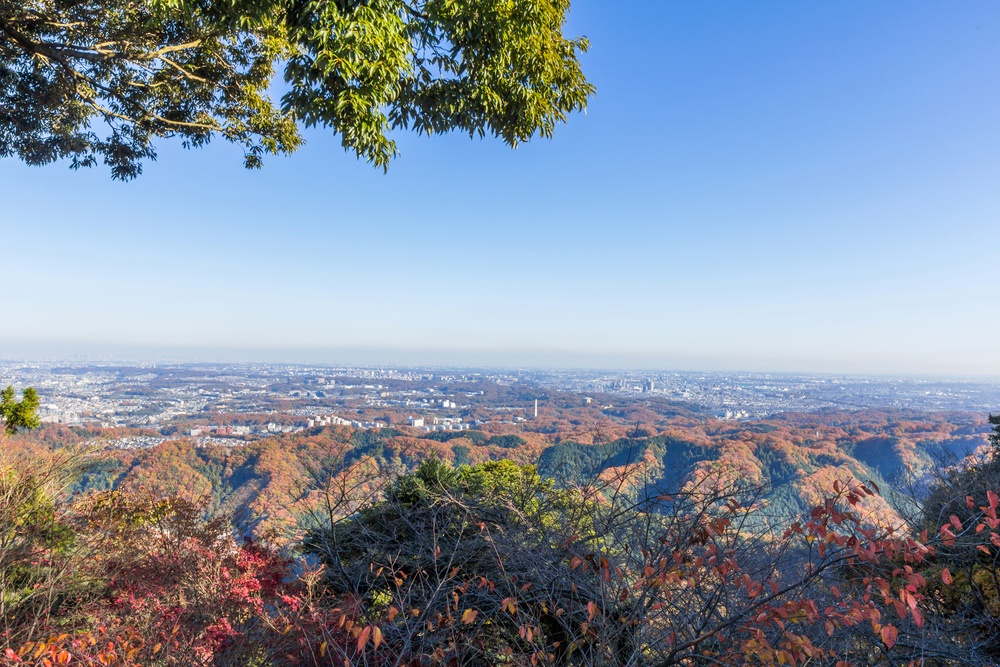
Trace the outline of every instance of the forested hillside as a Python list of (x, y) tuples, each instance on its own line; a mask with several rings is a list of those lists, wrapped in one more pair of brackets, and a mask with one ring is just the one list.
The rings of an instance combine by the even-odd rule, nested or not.
[(996, 586), (1000, 521), (1000, 418), (880, 413), (793, 415), (756, 423), (689, 423), (584, 443), (555, 434), (466, 432), (457, 437), (392, 429), (319, 428), (232, 447), (197, 447), (182, 439), (144, 450), (101, 450), (99, 430), (51, 428), (4, 439), (0, 463), (0, 617), (3, 621), (4, 665), (263, 665), (573, 665), (584, 667), (635, 665), (985, 665), (999, 657), (1000, 589)]
[(78, 493), (116, 489), (180, 495), (248, 519), (256, 531), (267, 530), (289, 536), (308, 526), (318, 501), (317, 486), (334, 474), (362, 474), (382, 479), (411, 470), (430, 457), (457, 466), (504, 460), (537, 465), (540, 474), (568, 487), (602, 478), (621, 477), (635, 494), (647, 489), (676, 488), (690, 477), (717, 475), (721, 484), (745, 483), (765, 489), (764, 498), (776, 514), (802, 513), (825, 495), (835, 479), (871, 480), (888, 493), (873, 511), (887, 524), (900, 522), (892, 495), (925, 486), (938, 463), (958, 460), (985, 446), (988, 427), (982, 415), (875, 411), (789, 414), (764, 421), (738, 423), (684, 416), (631, 427), (622, 422), (608, 423), (589, 431), (573, 425), (569, 432), (540, 433), (525, 427), (514, 432), (454, 431), (423, 432), (405, 427), (365, 430), (342, 427), (315, 428), (233, 446), (201, 446), (183, 437), (146, 449), (102, 449), (102, 444), (123, 436), (122, 430), (47, 425), (41, 430), (5, 439), (0, 444), (5, 450), (69, 447), (88, 449), (95, 458), (72, 487)]

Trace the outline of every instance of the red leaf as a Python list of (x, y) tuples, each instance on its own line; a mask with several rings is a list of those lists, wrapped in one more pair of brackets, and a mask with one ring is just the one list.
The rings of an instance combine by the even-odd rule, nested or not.
[(898, 631), (893, 625), (885, 625), (881, 631), (881, 637), (886, 646), (891, 649), (894, 645), (898, 636)]
[(941, 578), (942, 582), (946, 585), (951, 585), (953, 581), (953, 578), (948, 568), (944, 568), (941, 573)]

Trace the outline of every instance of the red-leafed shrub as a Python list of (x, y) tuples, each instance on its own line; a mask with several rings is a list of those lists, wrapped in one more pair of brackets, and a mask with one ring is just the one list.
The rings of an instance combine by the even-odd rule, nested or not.
[(329, 523), (308, 532), (297, 555), (239, 537), (228, 520), (206, 517), (205, 507), (186, 499), (112, 491), (63, 502), (45, 491), (45, 475), (26, 469), (3, 469), (0, 481), (0, 594), (2, 667), (67, 665), (289, 667), (303, 665), (438, 665), (620, 667), (787, 665), (953, 665), (985, 663), (973, 636), (957, 629), (946, 602), (951, 588), (970, 585), (963, 570), (942, 568), (944, 556), (969, 543), (981, 559), (968, 576), (988, 594), (988, 583), (974, 580), (1000, 552), (1000, 501), (992, 489), (928, 537), (869, 521), (863, 507), (878, 495), (876, 487), (853, 480), (833, 481), (830, 495), (798, 521), (771, 514), (757, 487), (706, 471), (670, 490), (647, 485), (641, 467), (620, 466), (624, 479), (605, 474), (586, 485), (562, 487), (539, 476), (534, 467), (503, 461), (456, 469), (433, 459), (394, 481), (377, 498), (345, 498), (341, 513), (333, 495), (370, 486), (336, 482), (326, 487)]

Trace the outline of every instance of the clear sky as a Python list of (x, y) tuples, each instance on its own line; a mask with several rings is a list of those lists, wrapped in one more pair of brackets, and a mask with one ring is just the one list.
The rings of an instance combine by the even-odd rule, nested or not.
[(385, 175), (341, 151), (336, 138), (310, 131), (307, 146), (290, 158), (270, 159), (260, 173), (243, 171), (238, 150), (222, 143), (196, 152), (161, 143), (160, 158), (132, 183), (112, 182), (103, 168), (73, 173), (63, 164), (31, 169), (12, 159), (0, 161), (0, 357), (159, 352), (173, 357), (486, 364), (637, 366), (666, 368), (968, 374), (1000, 374), (1000, 25), (1000, 2), (756, 2), (575, 0), (568, 32), (591, 38), (584, 69), (599, 89), (586, 115), (577, 115), (554, 136), (511, 151), (495, 140), (400, 135), (402, 155)]

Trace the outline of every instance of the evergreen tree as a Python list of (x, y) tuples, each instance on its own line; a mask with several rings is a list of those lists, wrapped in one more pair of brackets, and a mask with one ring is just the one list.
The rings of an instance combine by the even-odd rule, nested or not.
[(0, 393), (0, 419), (3, 423), (5, 432), (12, 435), (21, 429), (37, 428), (40, 424), (37, 412), (39, 405), (39, 399), (36, 390), (29, 388), (24, 389), (21, 401), (16, 400), (16, 394), (13, 386), (9, 386)]

